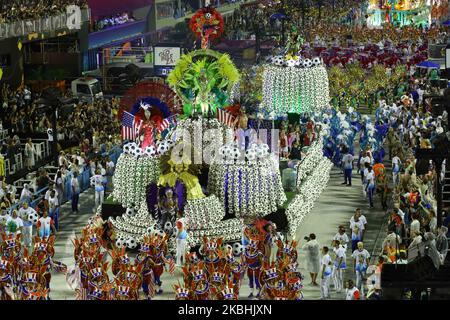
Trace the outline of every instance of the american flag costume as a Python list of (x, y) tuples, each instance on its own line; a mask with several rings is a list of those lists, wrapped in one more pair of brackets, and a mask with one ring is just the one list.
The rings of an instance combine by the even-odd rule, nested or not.
[(136, 117), (130, 113), (126, 111), (124, 111), (122, 117), (122, 126), (121, 133), (122, 141), (128, 140), (133, 141), (135, 140), (139, 132), (143, 122), (143, 120)]

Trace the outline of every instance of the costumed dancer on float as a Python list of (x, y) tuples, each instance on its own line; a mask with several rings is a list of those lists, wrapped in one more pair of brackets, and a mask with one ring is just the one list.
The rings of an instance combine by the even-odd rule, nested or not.
[(150, 108), (152, 107), (148, 104), (144, 104), (141, 101), (140, 106), (144, 111), (145, 119), (141, 119), (138, 117), (136, 117), (135, 121), (142, 124), (138, 128), (138, 137), (139, 137), (137, 142), (140, 146), (143, 151), (146, 147), (154, 144), (155, 136), (155, 129), (157, 125), (155, 121), (156, 117), (157, 116), (151, 117), (151, 113)]
[(171, 188), (167, 188), (164, 195), (159, 204), (160, 214), (159, 221), (160, 225), (160, 229), (166, 232), (170, 231), (173, 227), (175, 223), (176, 218), (178, 209), (178, 198), (174, 194), (173, 190)]

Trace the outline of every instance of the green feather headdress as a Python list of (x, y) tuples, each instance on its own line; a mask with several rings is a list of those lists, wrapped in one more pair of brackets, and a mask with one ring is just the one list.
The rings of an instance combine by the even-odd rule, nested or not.
[[(168, 84), (176, 91), (179, 96), (183, 99), (184, 103), (192, 103), (199, 92), (211, 92), (219, 90), (225, 94), (229, 95), (233, 86), (240, 80), (240, 76), (239, 72), (232, 61), (229, 55), (220, 53), (209, 49), (201, 49), (189, 53), (182, 56), (173, 70), (169, 75), (167, 79)], [(193, 93), (193, 97), (186, 94), (188, 90)]]

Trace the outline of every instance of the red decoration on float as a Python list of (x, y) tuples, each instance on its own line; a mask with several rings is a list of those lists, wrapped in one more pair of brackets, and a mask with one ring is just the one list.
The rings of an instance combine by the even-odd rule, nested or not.
[[(154, 97), (159, 99), (167, 105), (171, 115), (182, 113), (182, 104), (181, 100), (173, 90), (168, 85), (151, 81), (145, 81), (137, 84), (126, 92), (120, 101), (120, 107), (118, 116), (120, 120), (122, 117), (123, 111), (131, 112), (133, 105), (137, 102), (146, 97)], [(134, 115), (144, 119), (144, 110), (141, 109)], [(161, 115), (163, 114), (154, 108), (152, 110), (152, 115)]]
[(211, 7), (207, 7), (198, 10), (192, 17), (189, 23), (189, 27), (194, 33), (198, 39), (201, 39), (201, 45), (202, 49), (208, 48), (209, 42), (220, 37), (224, 30), (224, 21), (222, 15), (218, 11)]

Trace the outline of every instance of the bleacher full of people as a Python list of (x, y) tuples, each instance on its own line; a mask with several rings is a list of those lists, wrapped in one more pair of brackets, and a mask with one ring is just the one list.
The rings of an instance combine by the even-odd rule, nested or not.
[[(36, 166), (39, 161), (49, 157), (51, 153), (48, 130), (52, 128), (52, 122), (53, 112), (47, 110), (39, 101), (39, 95), (32, 93), (27, 87), (12, 91), (6, 84), (2, 89), (2, 94), (0, 98), (0, 126), (0, 152), (4, 158), (4, 166), (7, 162), (6, 174), (15, 173), (24, 169), (30, 170)], [(115, 134), (119, 132), (120, 123), (117, 119), (119, 100), (114, 98), (110, 100), (99, 100), (89, 103), (81, 102), (74, 105), (73, 111), (59, 116), (57, 127), (58, 149), (61, 150), (79, 145), (79, 150), (87, 155), (92, 153), (107, 152), (118, 142)]]
[(100, 173), (106, 187), (110, 184), (116, 160), (121, 152), (120, 144), (118, 114), (119, 100), (114, 98), (110, 100), (104, 99), (88, 103), (82, 102), (74, 105), (72, 111), (60, 114), (57, 123), (58, 151), (59, 155), (57, 163), (50, 163), (55, 158), (51, 151), (52, 137), (47, 130), (52, 128), (51, 120), (54, 114), (45, 112), (40, 104), (39, 95), (32, 92), (27, 87), (12, 91), (8, 86), (3, 86), (0, 98), (1, 143), (0, 164), (0, 232), (16, 233), (21, 231), (21, 223), (28, 225), (30, 211), (35, 210), (40, 217), (45, 213), (52, 219), (55, 232), (59, 227), (60, 206), (67, 201), (72, 201), (72, 213), (78, 213), (78, 194), (91, 186), (90, 177)]
[[(443, 210), (443, 220), (442, 226), (438, 226), (437, 215), (437, 190), (436, 179), (439, 174), (442, 180), (445, 176), (446, 164), (444, 159), (441, 171), (437, 172), (434, 162), (425, 160), (425, 170), (421, 169), (421, 160), (416, 157), (417, 149), (433, 149), (440, 136), (448, 130), (448, 120), (446, 112), (441, 115), (433, 114), (431, 100), (426, 98), (427, 86), (423, 79), (417, 79), (409, 89), (409, 95), (403, 97), (403, 101), (381, 101), (377, 113), (378, 121), (387, 124), (389, 128), (384, 145), (389, 149), (389, 156), (392, 163), (393, 208), (388, 211), (389, 219), (386, 237), (382, 244), (384, 259), (391, 263), (408, 264), (408, 250), (417, 249), (420, 244), (425, 243), (430, 249), (431, 258), (437, 268), (444, 263), (447, 255), (448, 245), (447, 241), (449, 220), (447, 210)], [(420, 95), (416, 94), (419, 89)]]
[(87, 0), (0, 0), (0, 23), (9, 23), (24, 20), (32, 20), (57, 15), (66, 11), (66, 7), (70, 5), (77, 5), (81, 8), (87, 7)]

